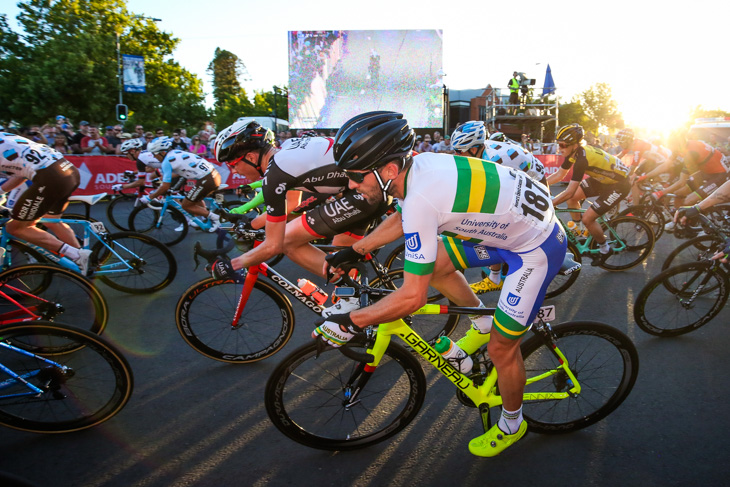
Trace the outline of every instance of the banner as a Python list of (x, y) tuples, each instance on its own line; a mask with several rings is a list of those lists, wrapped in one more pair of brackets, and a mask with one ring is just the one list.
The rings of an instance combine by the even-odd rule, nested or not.
[[(123, 175), (125, 170), (137, 171), (135, 163), (123, 156), (97, 156), (75, 155), (65, 155), (64, 157), (79, 169), (80, 177), (80, 185), (74, 193), (76, 195), (91, 195), (105, 192), (111, 194), (113, 184), (124, 183)], [(243, 176), (231, 173), (230, 169), (225, 164), (221, 165), (210, 159), (206, 159), (215, 166), (221, 175), (221, 182), (227, 184), (230, 189), (249, 182), (249, 180)]]
[(123, 63), (123, 83), (125, 92), (140, 93), (146, 93), (146, 85), (144, 67), (144, 59), (142, 56), (128, 55), (122, 55)]

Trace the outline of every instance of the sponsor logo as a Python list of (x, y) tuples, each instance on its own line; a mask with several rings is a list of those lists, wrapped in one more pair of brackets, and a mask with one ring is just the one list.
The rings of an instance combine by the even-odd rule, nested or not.
[(521, 297), (513, 294), (510, 292), (507, 297), (506, 302), (511, 306), (517, 306), (521, 299)]
[(473, 247), (475, 252), (476, 252), (477, 256), (480, 260), (488, 260), (490, 257), (488, 252), (485, 246), (478, 245)]
[(405, 234), (405, 244), (408, 251), (415, 252), (421, 249), (421, 243), (420, 238), (418, 232), (415, 233)]
[(561, 231), (556, 234), (556, 236), (557, 240), (562, 244), (564, 241), (565, 236), (564, 235), (562, 231)]
[[(527, 268), (524, 272), (520, 278), (516, 287), (515, 290), (519, 293), (521, 292), (527, 279), (532, 273), (534, 269), (532, 268)], [(517, 303), (510, 303), (511, 305), (515, 305)], [(519, 297), (518, 300), (519, 302)], [(508, 301), (509, 303), (509, 298)]]

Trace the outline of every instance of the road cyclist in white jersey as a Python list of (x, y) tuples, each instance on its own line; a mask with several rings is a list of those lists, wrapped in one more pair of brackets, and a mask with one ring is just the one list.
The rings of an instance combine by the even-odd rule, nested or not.
[(159, 137), (148, 143), (147, 149), (154, 157), (154, 161), (146, 163), (148, 169), (159, 169), (162, 173), (162, 182), (158, 188), (148, 195), (140, 197), (140, 201), (145, 204), (166, 193), (172, 186), (173, 176), (177, 176), (190, 180), (196, 181), (193, 187), (186, 193), (182, 203), (183, 210), (195, 216), (208, 219), (211, 224), (209, 231), (213, 232), (220, 227), (220, 216), (208, 210), (203, 199), (220, 187), (221, 177), (214, 165), (197, 155), (189, 152), (178, 150), (171, 150), (174, 139), (167, 137)]
[[(123, 142), (120, 147), (120, 153), (136, 163), (137, 175), (137, 179), (128, 183), (119, 183), (112, 186), (112, 191), (120, 191), (124, 189), (143, 188), (151, 184), (151, 177), (155, 172), (154, 167), (158, 162), (156, 157), (150, 152), (144, 149), (144, 140), (140, 138), (133, 138)], [(148, 171), (149, 166), (152, 170)]]
[(522, 416), (522, 398), (526, 378), (519, 344), (538, 311), (550, 282), (559, 270), (565, 256), (567, 238), (555, 215), (548, 189), (521, 172), (480, 159), (444, 154), (425, 153), (411, 156), (416, 135), (399, 113), (373, 112), (346, 122), (338, 132), (334, 144), (334, 155), (338, 166), (350, 177), (350, 187), (362, 193), (368, 201), (376, 202), (393, 195), (398, 200), (400, 211), (390, 216), (371, 233), (351, 247), (328, 256), (328, 264), (341, 272), (340, 266), (360, 259), (367, 253), (401, 237), (407, 242), (403, 286), (370, 306), (344, 314), (330, 315), (314, 331), (312, 336), (336, 347), (344, 344), (365, 327), (390, 322), (408, 315), (426, 304), (429, 284), (459, 306), (479, 307), (481, 303), (460, 271), (469, 267), (480, 267), (501, 261), (510, 264), (494, 317), (481, 316), (457, 344), (469, 355), (488, 342), (488, 353), (498, 372), (498, 384), (503, 400), (502, 416), (495, 426), (469, 443), (470, 452), (479, 456), (495, 456), (521, 438), (528, 427)]
[(90, 250), (80, 248), (72, 229), (64, 223), (47, 223), (46, 225), (56, 236), (35, 226), (43, 216), (51, 218), (58, 218), (68, 205), (68, 199), (81, 182), (78, 169), (59, 152), (47, 146), (11, 133), (0, 132), (0, 177), (8, 177), (6, 181), (0, 185), (0, 195), (7, 193), (27, 181), (33, 182), (17, 199), (12, 210), (11, 218), (6, 224), (7, 231), (12, 235), (48, 250), (68, 257), (78, 265), (82, 274), (87, 274)]
[[(303, 268), (316, 275), (325, 276), (322, 270), (325, 262), (325, 253), (311, 244), (313, 240), (331, 237), (333, 245), (348, 246), (362, 238), (373, 220), (387, 212), (389, 202), (370, 203), (357, 192), (348, 188), (348, 177), (336, 166), (332, 153), (333, 139), (328, 137), (307, 137), (288, 139), (279, 150), (274, 145), (273, 132), (260, 126), (257, 122), (240, 121), (221, 131), (215, 141), (214, 150), (217, 160), (226, 163), (232, 170), (252, 181), (263, 180), (262, 191), (267, 212), (250, 222), (253, 229), (265, 228), (266, 237), (262, 244), (230, 261), (223, 259), (213, 264), (214, 277), (232, 277), (236, 271), (257, 265), (281, 253)], [(342, 298), (334, 305), (324, 310), (323, 315), (359, 308), (359, 301), (354, 298)]]
[[(543, 164), (531, 153), (514, 141), (504, 136), (498, 135), (494, 138), (487, 138), (488, 132), (483, 121), (470, 121), (457, 126), (451, 137), (452, 145), (457, 154), (486, 160), (522, 171), (535, 180), (547, 185), (546, 171)], [(502, 267), (500, 263), (491, 266), (487, 277), (477, 284), (479, 291), (492, 291), (501, 289), (503, 284)]]

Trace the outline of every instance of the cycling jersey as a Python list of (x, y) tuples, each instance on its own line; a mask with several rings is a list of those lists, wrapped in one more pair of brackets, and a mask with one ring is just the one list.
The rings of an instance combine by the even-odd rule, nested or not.
[(573, 168), (572, 181), (582, 181), (583, 177), (587, 175), (604, 184), (611, 184), (626, 181), (629, 170), (616, 156), (607, 153), (599, 148), (588, 145), (587, 146), (579, 147), (568, 157), (566, 157), (560, 168), (567, 169)]
[(0, 132), (0, 176), (18, 176), (31, 180), (35, 177), (36, 171), (50, 166), (57, 161), (63, 159), (63, 154), (51, 148), (46, 145), (34, 142), (26, 138), (10, 133)]
[(485, 151), (483, 155), (484, 159), (515, 169), (525, 172), (529, 176), (537, 181), (542, 181), (546, 176), (545, 168), (541, 162), (531, 153), (515, 143), (487, 140), (485, 143)]
[(654, 145), (647, 141), (639, 139), (634, 139), (631, 148), (622, 150), (616, 157), (620, 159), (629, 154), (633, 154), (633, 159), (632, 163), (635, 165), (639, 163), (644, 159), (651, 159), (660, 164), (668, 159), (673, 153), (666, 147)]
[(403, 228), (406, 244), (406, 271), (415, 274), (426, 275), (433, 271), (436, 258), (438, 234), (517, 252), (532, 250), (541, 244), (551, 232), (555, 215), (548, 189), (522, 173), (484, 160), (444, 154), (424, 153), (415, 157), (406, 177), (405, 196), (399, 203), (403, 220)]
[(156, 167), (155, 165), (156, 163), (159, 168), (160, 164), (152, 153), (146, 150), (142, 150), (139, 154), (135, 161), (138, 172), (138, 178), (141, 179), (146, 177), (146, 166)]
[(192, 153), (179, 150), (168, 151), (161, 163), (156, 158), (146, 165), (162, 170), (162, 183), (172, 183), (172, 175), (182, 176), (186, 179), (201, 179), (214, 171), (218, 172), (215, 166), (201, 157)]
[(695, 140), (691, 140), (687, 142), (686, 148), (675, 156), (676, 162), (684, 164), (684, 172), (691, 174), (701, 170), (704, 174), (722, 174), (730, 171), (730, 166), (726, 158), (722, 153), (703, 141)]

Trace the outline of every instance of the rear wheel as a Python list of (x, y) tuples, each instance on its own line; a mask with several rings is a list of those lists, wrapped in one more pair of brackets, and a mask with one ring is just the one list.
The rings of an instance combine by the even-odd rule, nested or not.
[[(577, 280), (581, 270), (579, 269), (566, 276), (558, 274), (555, 276), (549, 285), (546, 292), (545, 299), (554, 298), (565, 291), (572, 286), (575, 281)], [(574, 261), (580, 264), (581, 262), (581, 256), (576, 246), (570, 241), (568, 241), (567, 252), (571, 253)]]
[(186, 217), (176, 208), (169, 206), (160, 218), (160, 211), (151, 208), (145, 205), (136, 208), (130, 213), (128, 221), (128, 227), (133, 231), (143, 233), (158, 240), (169, 247), (182, 241), (187, 234), (189, 228)]
[(128, 223), (129, 216), (130, 214), (137, 204), (137, 192), (133, 194), (123, 194), (116, 197), (109, 202), (106, 209), (106, 214), (109, 222), (115, 227), (121, 230), (127, 231), (129, 230)]
[(649, 224), (654, 234), (656, 241), (660, 238), (664, 231), (664, 226), (666, 223), (662, 211), (658, 210), (652, 206), (638, 205), (633, 205), (628, 207), (619, 213), (619, 216), (634, 216)]
[[(607, 258), (599, 267), (611, 271), (619, 271), (629, 269), (643, 262), (650, 254), (655, 242), (654, 233), (649, 225), (636, 217), (619, 216), (607, 222), (610, 229), (607, 235), (607, 241), (612, 248), (623, 247), (622, 249)], [(591, 243), (591, 248), (597, 248), (597, 242), (593, 239)]]

